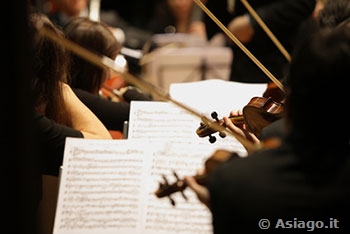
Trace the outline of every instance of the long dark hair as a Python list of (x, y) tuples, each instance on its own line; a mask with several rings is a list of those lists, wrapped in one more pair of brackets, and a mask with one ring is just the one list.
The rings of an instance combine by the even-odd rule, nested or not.
[(321, 27), (335, 27), (350, 17), (350, 1), (348, 0), (328, 0), (320, 11), (318, 17), (318, 22)]
[(332, 28), (325, 28), (315, 32), (308, 36), (305, 36), (305, 40), (300, 42), (296, 48), (292, 57), (290, 72), (286, 80), (286, 89), (291, 92), (287, 94), (286, 107), (286, 121), (289, 125), (287, 139), (293, 147), (294, 151), (298, 157), (300, 167), (305, 173), (305, 180), (314, 182), (325, 181), (332, 181), (335, 175), (342, 172), (350, 157), (350, 114), (347, 110), (349, 105), (348, 98), (349, 89), (346, 84), (350, 73), (350, 39), (349, 34), (350, 24), (345, 24), (340, 27)]
[(29, 31), (31, 35), (31, 64), (34, 74), (32, 82), (32, 90), (35, 110), (44, 114), (49, 118), (54, 120), (58, 123), (60, 123), (71, 127), (71, 119), (66, 109), (63, 95), (61, 85), (67, 82), (67, 74), (69, 63), (67, 51), (60, 45), (52, 41), (48, 38), (40, 34), (37, 29), (37, 25), (40, 25), (51, 31), (57, 35), (57, 37), (64, 37), (63, 32), (53, 25), (46, 15), (32, 10), (29, 15)]
[[(68, 22), (63, 28), (64, 33), (68, 39), (74, 42), (96, 54), (106, 56), (112, 59), (115, 59), (121, 49), (122, 45), (116, 38), (106, 24), (96, 21), (91, 20), (85, 17), (77, 17)], [(97, 66), (74, 54), (71, 54), (71, 67), (70, 71), (71, 77), (71, 87), (82, 89), (92, 93), (97, 94), (106, 78), (105, 74), (107, 71)]]

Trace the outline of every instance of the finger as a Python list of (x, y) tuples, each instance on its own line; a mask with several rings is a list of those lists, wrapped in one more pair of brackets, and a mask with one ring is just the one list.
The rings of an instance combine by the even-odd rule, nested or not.
[(225, 126), (231, 130), (231, 131), (235, 132), (239, 132), (240, 130), (240, 128), (233, 124), (233, 123), (228, 117), (224, 116), (223, 119)]
[(230, 117), (233, 116), (237, 116), (238, 115), (238, 111), (233, 110), (229, 112), (231, 113), (229, 115)]
[(185, 176), (184, 179), (185, 183), (195, 192), (199, 200), (207, 206), (209, 207), (209, 200), (210, 198), (209, 191), (205, 186), (199, 185), (195, 179), (191, 176)]

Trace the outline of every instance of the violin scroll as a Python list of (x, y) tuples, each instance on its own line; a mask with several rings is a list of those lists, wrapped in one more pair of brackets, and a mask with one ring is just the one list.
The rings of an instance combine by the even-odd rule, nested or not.
[[(261, 134), (262, 129), (271, 123), (279, 119), (283, 116), (283, 102), (278, 102), (274, 101), (271, 97), (266, 98), (264, 97), (253, 97), (247, 105), (242, 109), (243, 115), (235, 116), (230, 116), (229, 118), (233, 124), (237, 125), (242, 124), (246, 124), (249, 131), (255, 134), (259, 139)], [(216, 137), (211, 135), (218, 131), (212, 127), (212, 123), (202, 118), (202, 122), (200, 123), (200, 127), (195, 131), (199, 137), (204, 137), (209, 136), (209, 140), (212, 144), (216, 141)], [(226, 127), (223, 120), (218, 120), (216, 112), (212, 112), (212, 116), (216, 121), (214, 122), (223, 127)], [(224, 132), (220, 132), (219, 134), (221, 137), (225, 137)]]
[[(217, 132), (217, 130), (211, 125), (214, 125), (207, 120), (208, 119), (202, 118), (202, 123), (201, 121), (200, 126), (196, 131), (197, 135), (200, 137), (204, 137), (209, 136), (209, 142), (212, 143), (216, 142), (216, 137), (211, 134), (213, 134)], [(218, 116), (218, 115), (215, 111), (211, 113), (211, 117), (215, 120), (214, 124), (215, 123), (224, 128), (226, 127), (224, 122), (221, 118), (219, 121)], [(244, 117), (242, 116), (231, 116), (230, 119), (234, 124), (243, 124), (244, 122)], [(226, 136), (225, 132), (223, 131), (219, 131), (219, 135), (221, 138), (225, 138)]]
[[(166, 177), (163, 174), (162, 177), (164, 182), (160, 182), (159, 185), (159, 187), (155, 193), (155, 195), (159, 198), (168, 197), (172, 205), (175, 206), (175, 201), (171, 196), (171, 194), (178, 192), (181, 192), (182, 197), (186, 200), (188, 200), (187, 196), (183, 192), (187, 186), (187, 184), (183, 181), (185, 180), (180, 179), (175, 171), (173, 171), (173, 174), (176, 179), (176, 181), (170, 185)], [(202, 184), (203, 182), (200, 177), (202, 176), (195, 176), (197, 182)]]

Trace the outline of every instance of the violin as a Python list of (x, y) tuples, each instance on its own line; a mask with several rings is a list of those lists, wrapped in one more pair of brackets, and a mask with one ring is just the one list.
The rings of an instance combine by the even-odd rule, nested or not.
[[(195, 175), (194, 177), (199, 184), (206, 186), (208, 182), (208, 175), (216, 169), (218, 165), (224, 162), (234, 158), (239, 158), (238, 154), (230, 152), (226, 150), (217, 150), (210, 158), (206, 160), (205, 165), (205, 173), (200, 175)], [(179, 177), (174, 170), (173, 173), (174, 177), (175, 175), (176, 181), (170, 185), (167, 179), (164, 175), (162, 177), (164, 181), (159, 183), (159, 188), (155, 191), (155, 195), (159, 198), (168, 197), (172, 205), (175, 206), (175, 201), (171, 196), (173, 193), (180, 192), (185, 200), (189, 200), (186, 196), (183, 191), (188, 187), (184, 180), (179, 178)]]
[[(236, 159), (241, 157), (236, 153), (221, 149), (219, 149), (214, 152), (214, 154), (205, 161), (205, 172), (202, 174), (198, 174), (193, 176), (197, 182), (199, 184), (203, 186), (208, 186), (209, 179), (209, 175), (217, 169), (220, 164)], [(184, 191), (188, 186), (184, 180), (179, 178), (179, 177), (174, 170), (173, 174), (176, 179), (176, 181), (170, 184), (165, 176), (163, 174), (162, 177), (164, 182), (160, 182), (158, 188), (154, 194), (159, 198), (168, 197), (172, 205), (175, 206), (176, 204), (174, 200), (171, 195), (177, 192), (180, 192), (182, 196), (185, 200), (188, 200), (187, 196), (184, 193)], [(281, 144), (280, 139), (274, 138), (270, 138), (263, 141), (265, 149), (270, 149), (278, 147)]]
[(127, 84), (123, 77), (117, 74), (113, 76), (106, 80), (100, 90), (100, 95), (112, 101), (116, 101), (117, 103), (120, 99), (120, 96), (119, 89), (126, 86)]
[(270, 82), (267, 84), (267, 88), (263, 94), (263, 97), (271, 97), (274, 101), (282, 103), (286, 102), (285, 101), (286, 95), (284, 91), (279, 88), (274, 82)]
[[(271, 96), (267, 98), (265, 97), (253, 97), (247, 105), (242, 109), (243, 115), (229, 117), (233, 124), (247, 124), (248, 130), (255, 134), (259, 138), (261, 134), (262, 129), (271, 123), (279, 119), (283, 116), (283, 102), (276, 102)], [(196, 134), (200, 137), (204, 137), (209, 136), (209, 142), (213, 144), (216, 140), (216, 136), (211, 135), (217, 132), (217, 128), (213, 128), (211, 123), (203, 119), (199, 127), (196, 131)], [(215, 121), (214, 123), (218, 124), (221, 126), (225, 127), (224, 121), (218, 119), (216, 112), (212, 112), (211, 116)], [(223, 139), (227, 135), (223, 132), (219, 132), (219, 136)]]

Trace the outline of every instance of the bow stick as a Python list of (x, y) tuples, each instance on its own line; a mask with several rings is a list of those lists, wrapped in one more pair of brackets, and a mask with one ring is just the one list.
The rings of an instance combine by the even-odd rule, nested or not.
[(270, 38), (280, 51), (285, 57), (289, 63), (290, 61), (291, 63), (291, 56), (288, 52), (280, 42), (266, 25), (261, 18), (246, 0), (241, 0), (242, 3), (253, 17), (258, 23), (265, 32)]
[(217, 18), (201, 1), (202, 0), (194, 0), (197, 5), (215, 22), (230, 39), (255, 63), (271, 80), (275, 83), (277, 87), (284, 91), (284, 87), (282, 83), (276, 78), (273, 75), (253, 54), (233, 35), (231, 31), (220, 22)]

